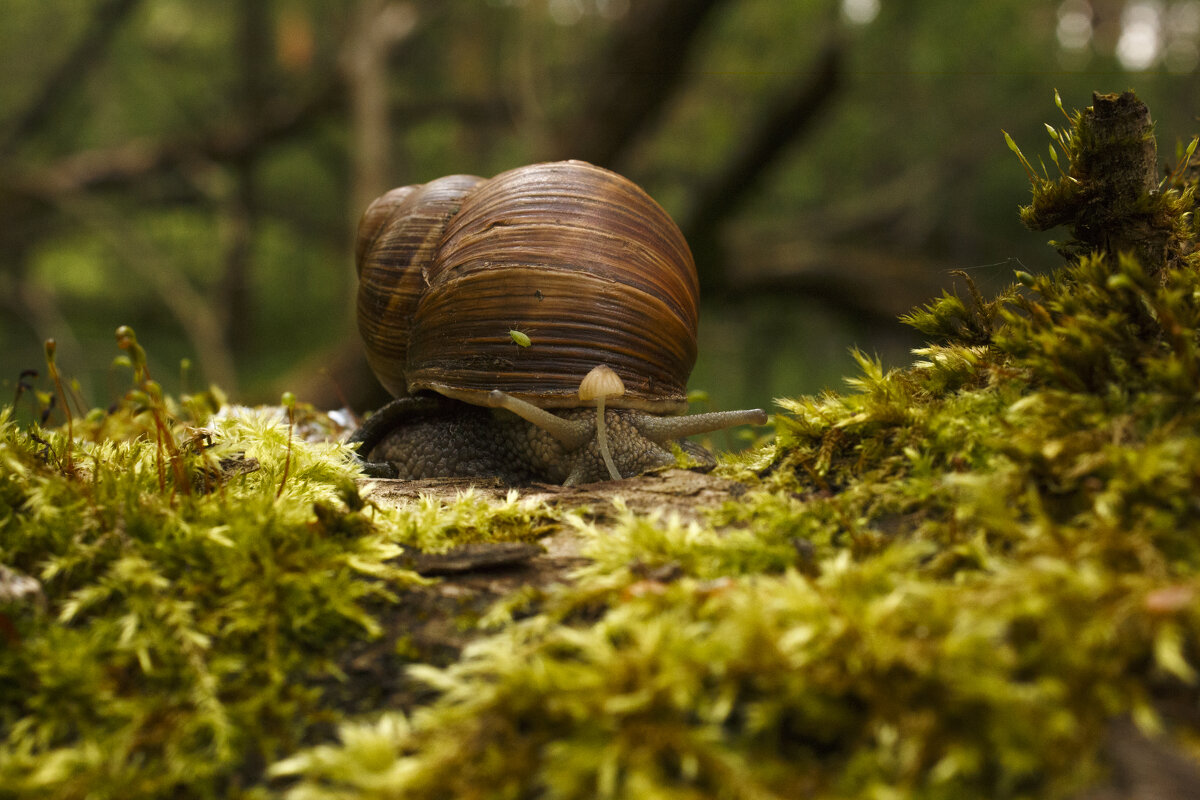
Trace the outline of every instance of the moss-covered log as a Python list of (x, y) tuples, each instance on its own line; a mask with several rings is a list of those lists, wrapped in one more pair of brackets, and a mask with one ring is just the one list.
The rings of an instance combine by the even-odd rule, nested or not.
[[(1157, 179), (1147, 117), (1133, 96), (1103, 96), (1051, 134), (1063, 175), (1033, 172), (1032, 225), (1068, 225), (1067, 264), (1039, 277), (1023, 273), (998, 297), (944, 295), (904, 318), (930, 339), (911, 367), (887, 371), (862, 353), (847, 392), (780, 400), (776, 441), (726, 462), (700, 487), (675, 474), (566, 492), (538, 487), (514, 494), (425, 486), (362, 491), (343, 447), (299, 440), (321, 417), (292, 420), (163, 399), (144, 373), (113, 414), (94, 412), (68, 428), (0, 426), (0, 797), (505, 798), (1002, 798), (1189, 797), (1200, 779), (1200, 270), (1195, 269), (1195, 175), (1185, 163)], [(661, 490), (694, 497), (686, 515), (647, 509)], [(479, 573), (479, 553), (520, 554), (519, 564)], [(552, 549), (533, 566), (527, 542)], [(467, 558), (429, 558), (468, 544)]]

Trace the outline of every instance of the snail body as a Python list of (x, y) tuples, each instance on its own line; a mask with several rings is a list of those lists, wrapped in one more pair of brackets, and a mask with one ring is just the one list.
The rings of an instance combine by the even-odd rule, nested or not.
[[(398, 399), (374, 415), (354, 437), (360, 453), (382, 473), (406, 477), (495, 475), (509, 482), (541, 480), (574, 484), (624, 476), (675, 463), (670, 443), (692, 434), (766, 419), (761, 410), (674, 417), (686, 409), (686, 382), (697, 355), (698, 283), (690, 252), (678, 227), (643, 190), (619, 175), (577, 160), (520, 167), (488, 179), (459, 175), (392, 190), (372, 203), (360, 223), (356, 254), (359, 281), (358, 322), (368, 361), (378, 379)], [(698, 447), (683, 445), (694, 456), (706, 455)]]

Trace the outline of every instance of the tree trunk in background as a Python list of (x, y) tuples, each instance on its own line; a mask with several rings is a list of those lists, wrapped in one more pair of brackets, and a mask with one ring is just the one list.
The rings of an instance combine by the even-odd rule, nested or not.
[[(250, 276), (257, 214), (255, 179), (256, 152), (252, 149), (240, 155), (233, 163), (236, 186), (227, 209), (228, 238), (226, 242), (224, 273), (216, 288), (216, 310), (228, 349), (239, 357), (249, 351), (255, 332)], [(242, 118), (252, 129), (261, 126), (260, 116), (267, 100), (269, 80), (268, 57), (273, 52), (271, 30), (273, 11), (270, 0), (241, 4), (241, 28), (238, 44), (242, 71), (239, 104)]]
[(390, 137), (387, 95), (387, 42), (376, 33), (376, 23), (387, 4), (385, 0), (363, 0), (356, 9), (356, 32), (349, 37), (344, 63), (349, 93), (352, 137), (353, 183), (351, 187), (350, 214), (353, 222), (374, 198), (386, 191), (391, 160), (388, 144)]
[[(389, 78), (389, 61), (396, 47), (416, 29), (420, 15), (415, 3), (383, 0), (362, 0), (355, 8), (351, 30), (345, 40), (339, 59), (349, 106), (349, 129), (351, 145), (352, 181), (349, 192), (347, 227), (351, 253), (358, 220), (368, 205), (377, 197), (393, 187), (394, 174), (391, 144), (393, 140), (392, 109), (388, 94)], [(358, 334), (348, 322), (346, 339), (320, 355), (319, 368), (300, 369), (294, 377), (303, 391), (300, 396), (317, 399), (327, 407), (349, 406), (358, 410), (376, 407), (390, 398), (368, 368)], [(356, 270), (344, 269), (346, 305), (341, 316), (348, 321), (354, 320), (357, 286)]]
[(391, 145), (393, 139), (388, 92), (388, 63), (395, 46), (411, 34), (418, 24), (419, 12), (412, 2), (389, 2), (385, 0), (364, 0), (357, 6), (352, 33), (347, 37), (341, 60), (350, 106), (350, 128), (352, 140), (353, 179), (349, 211), (352, 224), (356, 225), (359, 217), (372, 200), (391, 188), (393, 179)]
[(612, 35), (610, 43), (587, 74), (590, 91), (567, 129), (561, 133), (551, 159), (576, 158), (618, 170), (621, 160), (639, 134), (651, 127), (668, 101), (678, 89), (689, 61), (689, 52), (712, 11), (727, 0), (637, 0)]

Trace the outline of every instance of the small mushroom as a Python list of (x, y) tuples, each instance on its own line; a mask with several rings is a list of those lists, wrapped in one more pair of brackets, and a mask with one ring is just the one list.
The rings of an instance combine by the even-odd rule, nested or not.
[(621, 397), (625, 392), (625, 387), (620, 377), (608, 366), (601, 364), (593, 368), (581, 381), (578, 392), (580, 400), (586, 403), (596, 401), (597, 411), (597, 421), (596, 425), (597, 439), (602, 457), (612, 479), (617, 480), (622, 479), (612, 458), (608, 445), (604, 415), (606, 397)]

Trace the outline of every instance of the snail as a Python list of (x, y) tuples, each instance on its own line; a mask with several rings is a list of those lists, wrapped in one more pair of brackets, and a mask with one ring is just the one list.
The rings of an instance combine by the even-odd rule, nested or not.
[(691, 253), (678, 227), (653, 199), (628, 179), (580, 160), (522, 166), (487, 179), (459, 174), (393, 190), (374, 200), (361, 219), (356, 246), (358, 325), (369, 364), (380, 382), (396, 399), (371, 416), (353, 436), (370, 474), (400, 478), (494, 476), (510, 484), (536, 480), (571, 485), (625, 477), (676, 463), (672, 442), (704, 464), (715, 463), (710, 453), (682, 438), (740, 424), (764, 424), (767, 415), (760, 409), (675, 416), (686, 409), (686, 383), (697, 355), (698, 282)]

